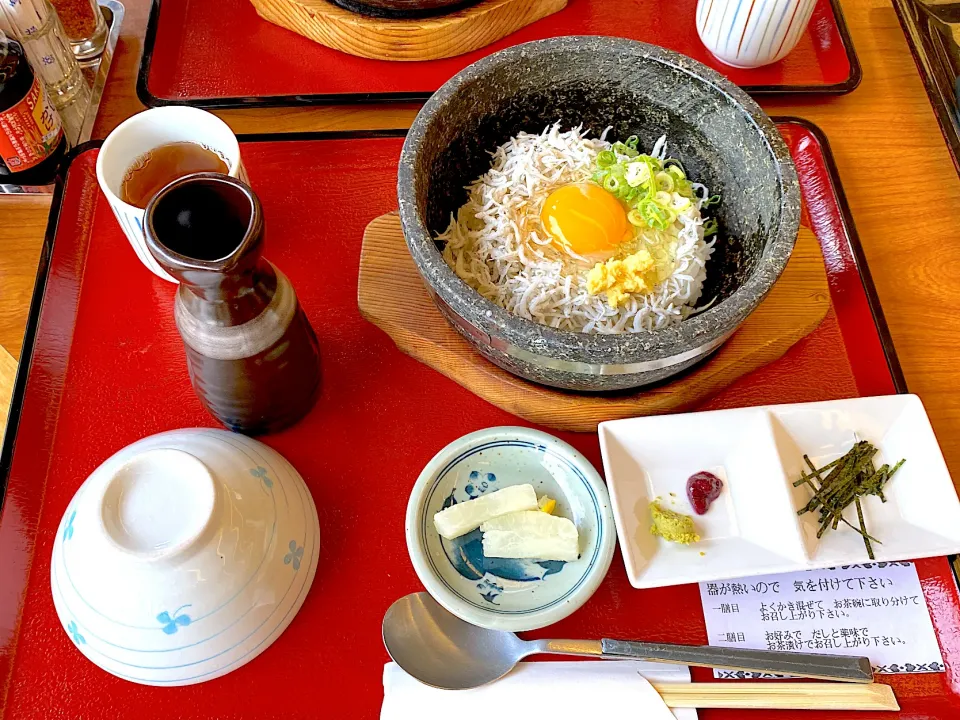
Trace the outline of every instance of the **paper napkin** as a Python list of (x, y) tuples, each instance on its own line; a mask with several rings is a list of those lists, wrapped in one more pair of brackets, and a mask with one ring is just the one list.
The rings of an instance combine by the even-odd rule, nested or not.
[(441, 690), (421, 684), (392, 662), (384, 668), (384, 700), (379, 720), (487, 720), (496, 716), (542, 718), (553, 720), (580, 720), (601, 715), (612, 719), (673, 720), (697, 720), (696, 709), (669, 710), (650, 682), (691, 682), (688, 667), (633, 661), (581, 661), (577, 662), (524, 662), (504, 678), (481, 688), (457, 691)]

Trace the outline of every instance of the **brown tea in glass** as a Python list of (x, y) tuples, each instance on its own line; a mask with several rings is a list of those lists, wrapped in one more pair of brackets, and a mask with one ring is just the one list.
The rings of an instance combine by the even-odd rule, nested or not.
[(173, 142), (153, 149), (138, 157), (126, 172), (121, 183), (120, 196), (123, 201), (138, 208), (146, 208), (152, 198), (165, 186), (186, 175), (201, 172), (216, 172), (226, 174), (229, 170), (227, 163), (216, 153), (197, 143), (191, 142)]

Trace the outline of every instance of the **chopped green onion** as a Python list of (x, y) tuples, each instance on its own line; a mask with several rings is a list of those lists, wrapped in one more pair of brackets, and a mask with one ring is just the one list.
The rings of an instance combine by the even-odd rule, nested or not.
[(640, 214), (650, 227), (660, 230), (666, 230), (676, 217), (674, 213), (666, 208), (662, 207), (652, 200), (644, 200), (637, 206)]
[(673, 176), (675, 180), (685, 180), (686, 176), (682, 168), (678, 165), (671, 165), (666, 168), (666, 172)]
[(716, 218), (707, 218), (703, 223), (704, 233), (704, 237), (708, 237), (717, 233), (718, 229), (718, 224)]
[(675, 187), (675, 182), (674, 177), (666, 172), (661, 171), (661, 172), (656, 173), (655, 178), (658, 190), (670, 193), (674, 191)]
[[(614, 142), (609, 150), (601, 151), (598, 155), (593, 179), (627, 206), (629, 222), (638, 227), (646, 226), (658, 230), (667, 230), (677, 219), (677, 214), (688, 210), (698, 197), (679, 160), (670, 158), (664, 161), (638, 151), (639, 136), (629, 136), (626, 142)], [(716, 220), (704, 221), (705, 235), (717, 233)], [(718, 195), (701, 202), (702, 208), (719, 202)]]
[(596, 161), (599, 168), (607, 168), (617, 163), (617, 158), (614, 152), (610, 150), (604, 150), (599, 153)]

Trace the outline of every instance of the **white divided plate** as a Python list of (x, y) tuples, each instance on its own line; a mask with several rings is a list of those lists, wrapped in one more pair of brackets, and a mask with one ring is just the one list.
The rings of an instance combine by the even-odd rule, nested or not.
[[(873, 443), (878, 449), (874, 465), (907, 460), (885, 487), (886, 502), (872, 495), (861, 499), (867, 532), (882, 542), (872, 544), (877, 561), (903, 560), (960, 553), (960, 503), (922, 402), (912, 394), (627, 419), (602, 423), (599, 432), (603, 461), (620, 543), (630, 581), (636, 589), (826, 567), (868, 561), (867, 553), (860, 533), (843, 524), (817, 539), (818, 512), (796, 515), (812, 496), (808, 486), (793, 487), (804, 465), (804, 452), (818, 467), (848, 452), (856, 438)], [(701, 542), (685, 546), (651, 535), (649, 503), (659, 497), (662, 507), (693, 516)], [(700, 470), (715, 472), (724, 482), (723, 492), (704, 516), (695, 515), (686, 495), (687, 477)], [(845, 519), (858, 526), (855, 505), (845, 512)]]

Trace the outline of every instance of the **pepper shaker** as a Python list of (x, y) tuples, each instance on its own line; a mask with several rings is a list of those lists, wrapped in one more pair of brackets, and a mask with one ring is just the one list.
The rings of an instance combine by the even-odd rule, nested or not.
[(102, 52), (106, 44), (108, 29), (104, 16), (96, 0), (51, 0), (69, 39), (73, 52), (77, 59), (82, 61), (94, 58)]

